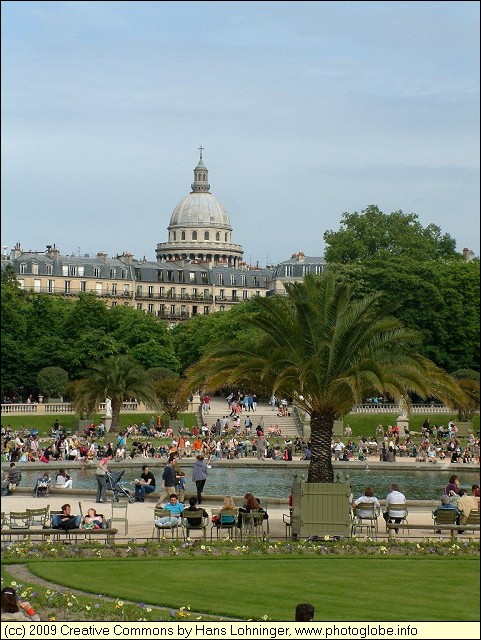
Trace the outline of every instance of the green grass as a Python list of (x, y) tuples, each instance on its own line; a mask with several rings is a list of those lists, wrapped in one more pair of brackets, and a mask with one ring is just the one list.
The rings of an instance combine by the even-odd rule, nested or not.
[[(43, 561), (29, 563), (29, 569), (38, 576), (68, 588), (86, 589), (112, 597), (174, 608), (190, 606), (192, 610), (229, 617), (257, 619), (267, 614), (272, 620), (283, 620), (299, 601), (312, 602), (316, 609), (316, 620), (403, 621), (451, 620), (478, 621), (480, 616), (479, 591), (479, 558), (440, 557), (414, 558), (358, 558), (354, 557), (318, 558), (293, 557), (289, 558), (211, 558), (138, 559)], [(462, 603), (462, 606), (449, 606), (445, 603)]]
[[(2, 425), (6, 427), (11, 426), (14, 430), (23, 429), (29, 430), (33, 427), (38, 428), (41, 437), (49, 436), (56, 418), (58, 418), (61, 425), (76, 432), (78, 421), (78, 416), (72, 415), (26, 415), (8, 415), (2, 416)], [(120, 413), (120, 423), (121, 427), (125, 428), (130, 424), (134, 423), (140, 426), (144, 421), (147, 426), (153, 413)], [(180, 413), (177, 419), (183, 419), (185, 428), (190, 428), (197, 424), (196, 415), (191, 413)], [(102, 414), (94, 414), (91, 421), (98, 425)], [(167, 414), (162, 415), (164, 427), (168, 426), (170, 420)]]
[[(345, 426), (349, 424), (352, 429), (354, 437), (365, 436), (367, 437), (375, 435), (377, 425), (382, 424), (385, 430), (389, 425), (396, 425), (398, 414), (346, 414), (343, 421)], [(430, 425), (447, 425), (450, 419), (458, 422), (456, 413), (451, 414), (427, 415), (422, 414), (411, 416), (409, 420), (410, 431), (421, 432), (423, 423), (426, 417), (430, 417)], [(480, 425), (480, 416), (478, 415), (472, 419), (472, 429), (479, 431)], [(459, 435), (463, 436), (467, 436), (467, 429), (464, 425), (460, 425)], [(405, 434), (401, 433), (401, 439)]]

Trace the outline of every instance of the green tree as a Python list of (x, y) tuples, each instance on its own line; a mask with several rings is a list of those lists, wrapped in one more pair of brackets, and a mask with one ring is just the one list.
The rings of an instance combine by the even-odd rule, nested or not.
[(130, 397), (134, 397), (138, 400), (156, 406), (156, 396), (150, 379), (145, 369), (128, 356), (118, 354), (91, 366), (85, 373), (84, 377), (72, 386), (73, 404), (77, 412), (83, 415), (91, 415), (99, 404), (109, 397), (111, 398), (112, 416), (111, 430), (115, 432), (119, 430), (119, 416), (123, 401)]
[(176, 419), (179, 412), (186, 410), (188, 405), (186, 394), (183, 387), (183, 381), (179, 378), (166, 377), (162, 380), (154, 383), (154, 387), (158, 401), (163, 411), (169, 415), (171, 419)]
[(401, 211), (385, 214), (375, 205), (370, 205), (359, 213), (342, 213), (341, 227), (339, 231), (326, 231), (323, 236), (327, 246), (324, 254), (327, 261), (343, 263), (354, 261), (362, 261), (373, 258), (385, 258), (395, 256), (410, 256), (423, 261), (459, 257), (455, 250), (455, 240), (448, 234), (442, 234), (440, 228), (433, 224), (423, 227), (420, 223), (416, 214), (406, 214)]
[(45, 367), (38, 372), (37, 380), (39, 389), (42, 394), (48, 397), (61, 397), (65, 394), (69, 380), (67, 371), (60, 367)]
[(433, 396), (444, 400), (462, 397), (462, 393), (452, 378), (415, 351), (421, 338), (418, 333), (403, 327), (402, 323), (391, 315), (392, 306), (383, 304), (381, 294), (375, 293), (356, 300), (354, 288), (345, 282), (337, 282), (334, 274), (328, 273), (320, 278), (306, 276), (303, 282), (286, 285), (287, 295), (255, 299), (256, 312), (247, 319), (259, 332), (250, 342), (228, 341), (215, 347), (187, 372), (186, 390), (205, 384), (210, 389), (216, 389), (226, 384), (249, 380), (253, 387), (270, 387), (277, 395), (293, 397), (295, 403), (310, 415), (312, 455), (307, 482), (332, 482), (331, 444), (334, 419), (352, 409), (352, 405), (361, 401), (364, 395), (372, 390), (399, 399), (412, 392), (422, 397)]

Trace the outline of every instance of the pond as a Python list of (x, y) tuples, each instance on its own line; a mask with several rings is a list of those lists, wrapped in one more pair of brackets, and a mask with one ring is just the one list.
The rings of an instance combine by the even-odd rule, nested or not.
[[(451, 474), (451, 469), (436, 471), (412, 471), (399, 468), (391, 470), (367, 470), (353, 469), (340, 472), (352, 486), (355, 497), (363, 494), (365, 487), (371, 486), (378, 497), (384, 499), (392, 482), (397, 482), (401, 490), (409, 500), (439, 500)], [(262, 496), (288, 499), (295, 473), (300, 475), (300, 469), (278, 468), (218, 468), (213, 467), (209, 472), (204, 491), (206, 495), (242, 495), (249, 492)], [(96, 489), (95, 469), (73, 469), (72, 474), (74, 489)], [(470, 491), (472, 483), (479, 482), (479, 474), (471, 471), (467, 472), (456, 469), (462, 487)], [(122, 480), (123, 486), (133, 492), (134, 488), (133, 482), (140, 472), (138, 468), (126, 468)], [(37, 471), (22, 471), (23, 479), (21, 485), (34, 487), (37, 477), (41, 474)], [(191, 468), (187, 467), (186, 472), (187, 481), (186, 494), (195, 493), (195, 484), (191, 480)], [(160, 487), (162, 469), (158, 468), (151, 468)], [(53, 482), (57, 473), (53, 468), (50, 472)]]

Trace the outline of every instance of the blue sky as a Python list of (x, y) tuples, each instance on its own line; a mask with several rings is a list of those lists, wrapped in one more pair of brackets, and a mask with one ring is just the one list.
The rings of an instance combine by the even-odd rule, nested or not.
[(167, 228), (173, 208), (189, 191), (201, 144), (212, 192), (228, 210), (233, 228), (233, 241), (243, 245), (247, 262), (263, 264), (287, 259), (295, 252), (322, 256), (324, 230), (339, 228), (342, 212), (360, 211), (373, 203), (386, 213), (399, 210), (416, 213), (423, 225), (435, 223), (456, 239), (458, 251), (467, 246), (479, 256), (479, 2), (2, 2), (2, 245), (12, 247), (18, 240), (24, 249), (41, 250), (54, 242), (62, 253), (132, 252), (138, 258), (155, 259), (156, 243), (167, 241)]

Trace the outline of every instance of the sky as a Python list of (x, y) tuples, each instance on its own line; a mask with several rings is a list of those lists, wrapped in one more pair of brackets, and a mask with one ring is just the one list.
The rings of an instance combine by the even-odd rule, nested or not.
[(246, 262), (260, 265), (279, 262), (302, 250), (308, 256), (323, 256), (325, 230), (339, 230), (343, 212), (361, 211), (374, 203), (384, 212), (416, 213), (423, 227), (433, 223), (455, 238), (458, 252), (467, 247), (480, 256), (479, 203), (479, 2), (8, 2), (1, 4), (2, 163), (1, 168), (2, 245), (4, 253), (19, 241), (24, 250), (42, 251), (54, 243), (62, 254), (133, 253), (137, 259), (155, 260), (156, 243), (167, 241), (167, 227), (176, 204), (189, 193), (201, 144), (212, 192), (230, 215), (233, 242), (243, 245)]

